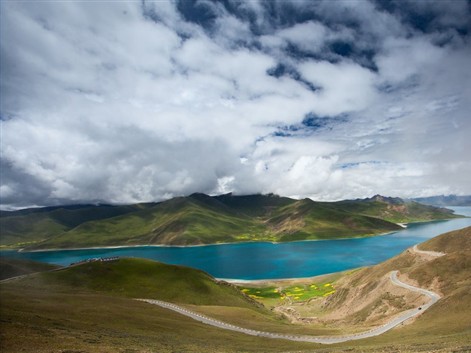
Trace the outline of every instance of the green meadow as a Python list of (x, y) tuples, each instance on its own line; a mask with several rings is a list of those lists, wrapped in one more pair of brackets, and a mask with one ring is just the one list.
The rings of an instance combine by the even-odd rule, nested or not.
[(325, 297), (335, 293), (334, 284), (326, 282), (327, 283), (314, 283), (303, 285), (295, 285), (282, 288), (278, 287), (262, 287), (258, 288), (248, 287), (240, 287), (242, 292), (246, 294), (253, 299), (265, 302), (268, 300), (276, 300), (279, 302), (289, 301), (294, 302), (301, 302), (320, 297)]

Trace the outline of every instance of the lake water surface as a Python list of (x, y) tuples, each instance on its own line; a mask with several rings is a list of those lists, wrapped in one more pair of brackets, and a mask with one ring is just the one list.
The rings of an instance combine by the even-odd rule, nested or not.
[[(250, 280), (259, 279), (299, 278), (341, 271), (353, 268), (377, 264), (400, 253), (409, 247), (446, 232), (471, 226), (471, 217), (453, 220), (410, 224), (407, 229), (381, 236), (338, 240), (306, 241), (273, 244), (266, 242), (243, 243), (185, 247), (159, 246), (148, 246), (75, 250), (66, 250), (31, 252), (1, 251), (0, 256), (22, 258), (61, 265), (65, 265), (82, 260), (95, 257), (108, 257), (115, 256), (148, 258), (166, 263), (184, 265), (203, 270), (217, 278)], [(463, 215), (471, 216), (471, 207), (448, 207)]]

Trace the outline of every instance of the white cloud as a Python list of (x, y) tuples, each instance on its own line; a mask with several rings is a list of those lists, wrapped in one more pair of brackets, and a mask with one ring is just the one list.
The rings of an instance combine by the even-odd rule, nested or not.
[(361, 110), (365, 108), (374, 101), (376, 96), (375, 81), (376, 79), (375, 74), (357, 64), (345, 62), (336, 64), (325, 62), (308, 62), (300, 65), (299, 70), (304, 77), (316, 86), (320, 87), (320, 91), (316, 92), (314, 100), (315, 112), (320, 115), (337, 115), (346, 112)]
[(285, 29), (279, 31), (276, 35), (298, 46), (303, 50), (316, 52), (322, 48), (322, 46), (327, 38), (328, 31), (325, 26), (317, 22), (309, 21), (304, 23), (295, 25), (295, 26)]
[[(334, 165), (338, 158), (334, 153), (339, 150), (339, 146), (326, 141), (301, 138), (270, 137), (256, 143), (254, 149), (244, 162), (245, 166), (252, 168), (255, 178), (264, 192), (271, 192), (294, 197), (300, 197), (304, 195), (315, 194), (321, 190), (330, 178), (336, 178), (332, 174)], [(237, 185), (239, 189), (244, 190), (244, 185)]]
[(384, 41), (383, 53), (377, 56), (375, 60), (378, 66), (382, 79), (395, 84), (405, 80), (416, 74), (420, 71), (428, 70), (429, 66), (439, 62), (446, 53), (444, 50), (432, 44), (424, 38), (404, 39), (391, 38)]
[(240, 46), (242, 42), (250, 41), (252, 38), (252, 34), (249, 27), (249, 24), (241, 21), (235, 17), (227, 14), (225, 14), (216, 19), (215, 27), (215, 31), (217, 32), (216, 40), (222, 44), (228, 47), (235, 47)]
[[(278, 4), (269, 11), (265, 2), (232, 3), (243, 15), (232, 14), (221, 4), (211, 4), (209, 9), (215, 18), (210, 29), (185, 20), (172, 1), (140, 4), (136, 2), (99, 3), (75, 2), (31, 3), (1, 2), (1, 96), (2, 139), (1, 143), (2, 183), (0, 193), (4, 207), (90, 201), (123, 202), (151, 201), (196, 192), (216, 193), (233, 191), (237, 193), (274, 192), (284, 195), (328, 200), (349, 197), (362, 197), (377, 193), (402, 196), (427, 195), (445, 192), (471, 193), (466, 177), (471, 170), (469, 152), (471, 80), (468, 61), (471, 54), (468, 39), (454, 39), (450, 44), (438, 46), (435, 35), (413, 33), (393, 14), (381, 11), (367, 1), (352, 7), (352, 2), (340, 2), (340, 13), (327, 2), (320, 2), (316, 19), (280, 25), (283, 16), (271, 17), (270, 11), (296, 5), (310, 12), (310, 3)], [(362, 67), (363, 59), (324, 53), (331, 62), (290, 56), (285, 50), (289, 42), (310, 53), (329, 49), (324, 44), (337, 39), (347, 41), (361, 50), (373, 50), (371, 61), (377, 65), (378, 72)], [(314, 92), (300, 79), (289, 76), (274, 77), (266, 73), (280, 62), (298, 70), (302, 78), (320, 89)], [(309, 112), (327, 119), (322, 130), (300, 124)], [(273, 136), (282, 125), (291, 136)], [(448, 17), (442, 17), (441, 26), (450, 21)], [(290, 125), (300, 130), (290, 131)]]

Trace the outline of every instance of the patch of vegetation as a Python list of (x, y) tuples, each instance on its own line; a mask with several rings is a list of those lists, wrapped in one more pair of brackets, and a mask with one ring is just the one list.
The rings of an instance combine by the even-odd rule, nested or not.
[(312, 283), (305, 285), (296, 285), (283, 288), (277, 287), (262, 287), (258, 288), (248, 287), (241, 287), (241, 291), (256, 300), (277, 299), (275, 300), (283, 301), (287, 300), (295, 302), (300, 302), (319, 297), (326, 297), (336, 292), (332, 284), (333, 283)]
[(251, 288), (245, 288), (241, 287), (241, 291), (252, 298), (257, 299), (264, 299), (268, 298), (273, 299), (281, 299), (281, 296), (282, 297), (280, 292), (277, 288), (273, 287)]

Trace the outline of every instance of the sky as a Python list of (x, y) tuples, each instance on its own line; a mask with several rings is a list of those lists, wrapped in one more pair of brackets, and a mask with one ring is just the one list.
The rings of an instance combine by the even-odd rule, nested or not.
[(284, 196), (325, 201), (369, 197), (375, 194), (399, 197), (420, 197), (444, 194), (471, 195), (471, 1), (461, 0), (415, 1), (408, 0), (266, 1), (203, 0), (167, 1), (2, 1), (1, 5), (1, 102), (0, 207), (4, 209), (76, 203), (130, 203), (159, 201), (196, 192), (211, 194), (235, 194), (272, 193)]

